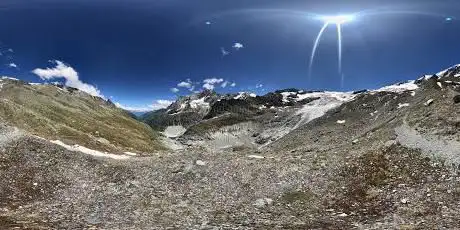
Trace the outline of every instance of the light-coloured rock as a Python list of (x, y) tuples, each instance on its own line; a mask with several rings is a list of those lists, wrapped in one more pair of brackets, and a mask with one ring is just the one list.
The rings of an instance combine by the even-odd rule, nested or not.
[(432, 105), (431, 104), (435, 101), (433, 99), (430, 99), (423, 104), (426, 106)]
[(201, 160), (197, 160), (195, 163), (200, 166), (205, 166), (206, 164), (207, 163)]
[(255, 201), (254, 206), (256, 206), (258, 208), (262, 208), (266, 206), (272, 205), (273, 201), (272, 199), (268, 198), (260, 198)]

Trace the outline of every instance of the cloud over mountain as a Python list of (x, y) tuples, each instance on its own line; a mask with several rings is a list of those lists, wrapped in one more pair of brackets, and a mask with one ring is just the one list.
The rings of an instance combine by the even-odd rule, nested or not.
[(174, 102), (174, 101), (159, 99), (161, 100), (155, 100), (152, 104), (144, 106), (130, 106), (124, 105), (120, 103), (116, 102), (115, 105), (120, 108), (130, 111), (137, 112), (145, 112), (152, 111), (160, 109), (166, 108)]
[(95, 86), (82, 82), (79, 78), (78, 72), (71, 67), (65, 64), (61, 61), (56, 60), (51, 62), (57, 65), (53, 68), (48, 68), (44, 69), (38, 68), (31, 71), (38, 76), (43, 80), (49, 80), (62, 78), (65, 79), (65, 85), (67, 86), (76, 88), (89, 94), (94, 96), (105, 97), (101, 93)]
[(202, 87), (205, 89), (212, 90), (214, 89), (216, 84), (219, 84), (225, 81), (221, 78), (210, 78), (208, 79), (204, 79), (203, 81), (204, 85)]

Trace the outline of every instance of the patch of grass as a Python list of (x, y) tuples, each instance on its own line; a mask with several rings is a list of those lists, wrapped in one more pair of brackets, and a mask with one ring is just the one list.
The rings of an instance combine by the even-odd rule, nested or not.
[[(4, 88), (0, 93), (4, 100), (0, 101), (0, 118), (13, 125), (39, 136), (49, 139), (67, 140), (71, 144), (77, 144), (100, 151), (115, 151), (152, 152), (164, 149), (158, 138), (158, 134), (147, 125), (138, 121), (122, 110), (108, 104), (104, 101), (81, 92), (72, 93), (61, 91), (56, 86), (28, 86), (16, 84)], [(105, 145), (96, 141), (99, 136), (109, 141), (111, 145)]]
[(315, 194), (310, 191), (291, 191), (284, 193), (281, 197), (281, 201), (285, 202), (286, 203), (294, 203), (298, 202), (301, 203), (307, 203), (312, 200), (315, 196)]
[[(430, 159), (421, 155), (421, 153), (412, 149), (405, 148), (399, 145), (394, 145), (389, 148), (377, 151), (367, 153), (352, 161), (340, 171), (337, 183), (340, 185), (335, 185), (335, 188), (330, 188), (336, 191), (334, 198), (327, 206), (331, 208), (339, 210), (346, 213), (356, 212), (362, 217), (378, 217), (384, 215), (385, 212), (391, 212), (394, 208), (394, 201), (388, 200), (385, 191), (391, 191), (397, 188), (399, 184), (404, 184), (407, 186), (417, 186), (426, 181), (427, 177), (437, 174), (437, 169), (430, 164)], [(344, 189), (339, 189), (342, 185)]]

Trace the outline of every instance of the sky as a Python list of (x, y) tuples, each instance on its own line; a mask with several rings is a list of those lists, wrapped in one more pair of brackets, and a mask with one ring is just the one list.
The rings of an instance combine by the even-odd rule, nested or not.
[[(306, 89), (343, 91), (378, 88), (382, 86), (416, 78), (424, 74), (432, 74), (460, 62), (460, 1), (456, 0), (301, 0), (192, 0), (1, 0), (0, 5), (0, 75), (10, 76), (32, 82), (49, 82), (58, 81), (113, 101), (125, 108), (135, 110), (149, 110), (164, 107), (181, 95), (186, 95), (207, 88), (223, 93), (246, 91), (262, 94), (273, 90), (292, 87)], [(321, 16), (354, 15), (353, 20), (342, 24), (342, 67), (339, 71), (337, 29), (333, 23), (325, 30), (310, 69), (310, 62), (314, 42), (324, 23)]]

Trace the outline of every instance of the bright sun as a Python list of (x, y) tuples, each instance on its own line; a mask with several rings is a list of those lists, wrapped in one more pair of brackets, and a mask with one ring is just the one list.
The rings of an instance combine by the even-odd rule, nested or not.
[(324, 23), (332, 24), (336, 24), (340, 25), (345, 23), (353, 21), (355, 18), (355, 16), (353, 15), (338, 15), (334, 16), (323, 16), (319, 18), (323, 21), (324, 21)]

